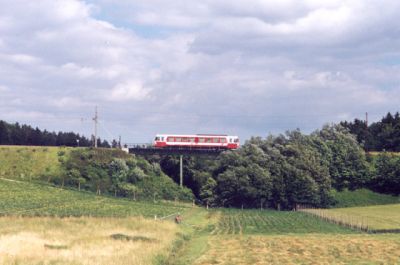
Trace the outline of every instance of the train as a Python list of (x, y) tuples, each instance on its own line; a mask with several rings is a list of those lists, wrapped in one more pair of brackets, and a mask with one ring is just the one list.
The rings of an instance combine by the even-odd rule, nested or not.
[(157, 134), (154, 139), (154, 147), (159, 148), (183, 147), (192, 148), (197, 148), (228, 149), (238, 149), (240, 145), (239, 138), (238, 136), (225, 135), (213, 134), (202, 134), (190, 135), (180, 134), (182, 135), (174, 134)]

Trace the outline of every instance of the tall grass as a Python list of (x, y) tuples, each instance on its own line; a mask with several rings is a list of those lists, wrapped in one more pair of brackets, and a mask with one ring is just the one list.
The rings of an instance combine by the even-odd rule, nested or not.
[(38, 218), (24, 217), (0, 217), (0, 264), (108, 264), (122, 265), (133, 264), (152, 264), (158, 255), (168, 255), (171, 242), (175, 239), (178, 228), (173, 222), (164, 222), (148, 220), (141, 218), (92, 218), (88, 217), (72, 218), (56, 218), (42, 217)]

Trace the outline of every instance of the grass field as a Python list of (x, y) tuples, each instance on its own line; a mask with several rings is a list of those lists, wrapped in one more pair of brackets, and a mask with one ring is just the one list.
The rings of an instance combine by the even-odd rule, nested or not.
[(219, 221), (215, 226), (211, 234), (215, 235), (256, 234), (277, 234), (300, 233), (353, 233), (355, 231), (345, 228), (323, 221), (319, 218), (299, 212), (295, 212), (267, 210), (227, 210), (219, 210), (220, 216)]
[(395, 156), (400, 156), (400, 152), (383, 152), (371, 151), (373, 152), (368, 152), (369, 155), (373, 156), (377, 156), (383, 154), (385, 154)]
[[(67, 190), (31, 183), (0, 179), (0, 210), (3, 215), (0, 220), (0, 264), (152, 264), (163, 265), (251, 264), (400, 264), (400, 234), (366, 234), (338, 226), (302, 212), (281, 212), (266, 210), (215, 209), (208, 211), (202, 208), (181, 205), (175, 206), (171, 203), (140, 203), (127, 200), (96, 196), (90, 193)], [(377, 216), (385, 216), (386, 222), (398, 222), (399, 204), (381, 206), (333, 209), (327, 211), (355, 211), (359, 213), (367, 208)], [(183, 213), (183, 223), (179, 226), (170, 221), (152, 220), (154, 215), (163, 216), (179, 212)], [(84, 215), (84, 217), (64, 217), (71, 216)], [(38, 215), (51, 217), (33, 217)], [(136, 217), (130, 216), (142, 216), (150, 218)]]
[(398, 229), (400, 230), (400, 204), (395, 204), (391, 205), (370, 206), (366, 207), (356, 207), (346, 208), (330, 209), (326, 211), (329, 213), (338, 216), (351, 216), (355, 219), (363, 220), (367, 223), (369, 228), (375, 230)]
[(156, 263), (160, 256), (167, 256), (171, 249), (171, 242), (176, 238), (179, 227), (172, 222), (148, 220), (141, 218), (92, 218), (88, 217), (74, 218), (34, 217), (0, 217), (0, 264), (86, 264), (90, 265), (105, 264), (125, 265), (130, 264), (141, 265)]
[(60, 167), (59, 157), (65, 156), (73, 148), (67, 147), (48, 147), (26, 146), (0, 146), (0, 177), (24, 180), (36, 179), (42, 176), (49, 176), (58, 174)]
[(154, 216), (161, 217), (179, 212), (183, 212), (190, 208), (182, 204), (165, 203), (161, 202), (154, 203), (136, 202), (126, 199), (119, 199), (110, 197), (96, 196), (92, 193), (69, 190), (27, 182), (23, 182), (0, 179), (0, 215), (48, 216), (86, 216), (109, 217), (118, 217), (141, 216), (154, 218)]
[[(361, 233), (337, 226), (298, 212), (290, 212), (225, 210), (211, 212), (207, 218), (213, 220), (213, 225), (204, 228), (194, 242), (195, 246), (188, 245), (187, 249), (192, 251), (192, 259), (179, 260), (175, 263), (180, 265), (187, 264), (201, 265), (212, 264), (237, 264), (241, 265), (250, 264), (260, 265), (265, 264), (400, 264), (400, 234), (373, 234)], [(381, 213), (397, 210), (392, 208), (383, 208)], [(387, 216), (388, 220), (392, 218), (398, 220), (397, 215)], [(204, 236), (204, 231), (208, 231), (208, 236)]]
[(400, 203), (400, 197), (393, 196), (384, 194), (376, 193), (366, 189), (361, 189), (354, 191), (347, 191), (349, 190), (338, 192), (334, 192), (333, 195), (337, 202), (334, 207), (337, 208), (364, 206), (378, 205), (391, 204)]
[(305, 234), (301, 235), (282, 235), (264, 236), (260, 235), (246, 236), (214, 236), (209, 238), (208, 249), (192, 264), (197, 265), (207, 265), (211, 264), (228, 265), (243, 265), (254, 264), (258, 265), (277, 264), (400, 264), (400, 235), (350, 235), (314, 234), (310, 235)]

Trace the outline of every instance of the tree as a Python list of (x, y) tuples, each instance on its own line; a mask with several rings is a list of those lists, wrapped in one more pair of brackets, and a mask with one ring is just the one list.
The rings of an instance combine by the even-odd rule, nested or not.
[(137, 193), (141, 190), (136, 186), (130, 183), (123, 183), (119, 185), (119, 187), (121, 191), (125, 196), (130, 197), (134, 200), (136, 200)]
[(111, 162), (109, 166), (109, 173), (111, 180), (111, 188), (114, 192), (114, 196), (117, 196), (117, 191), (120, 186), (121, 183), (126, 182), (128, 176), (129, 170), (129, 168), (126, 163), (123, 159), (116, 158), (111, 161)]
[(393, 116), (390, 112), (379, 121), (375, 122), (371, 124), (367, 127), (366, 122), (356, 119), (352, 122), (341, 122), (341, 125), (349, 130), (352, 134), (356, 135), (358, 142), (364, 146), (365, 150), (370, 151), (393, 151), (397, 152), (400, 151), (400, 115), (397, 111)]
[(211, 177), (209, 177), (206, 182), (204, 186), (203, 185), (200, 191), (200, 197), (203, 202), (208, 206), (214, 206), (216, 201), (216, 198), (215, 189), (217, 185), (217, 182)]
[(383, 153), (376, 158), (375, 166), (375, 170), (373, 178), (371, 180), (370, 187), (374, 190), (378, 192), (384, 193), (388, 193), (394, 195), (400, 195), (400, 157), (399, 157), (385, 153)]
[(7, 124), (3, 121), (0, 120), (0, 144), (2, 145), (6, 144), (10, 144), (10, 139), (9, 135), (8, 128)]
[(107, 173), (101, 166), (101, 165), (94, 163), (92, 163), (92, 164), (88, 166), (87, 171), (88, 179), (94, 184), (96, 192), (97, 195), (101, 195), (102, 190), (104, 190), (105, 186), (107, 186), (109, 179)]
[(331, 177), (333, 187), (338, 190), (342, 190), (347, 188), (352, 190), (363, 187), (368, 183), (370, 176), (369, 168), (364, 151), (357, 141), (354, 136), (349, 133), (345, 128), (339, 125), (325, 125), (322, 130), (317, 130), (312, 134), (316, 137), (320, 137), (326, 144), (329, 147), (331, 155), (327, 157), (329, 164), (329, 173)]

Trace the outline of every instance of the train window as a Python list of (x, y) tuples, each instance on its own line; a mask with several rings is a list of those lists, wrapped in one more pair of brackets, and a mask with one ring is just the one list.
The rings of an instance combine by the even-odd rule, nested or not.
[(195, 142), (195, 138), (191, 137), (193, 138), (189, 138), (189, 142)]
[(236, 143), (240, 142), (239, 141), (239, 139), (237, 138), (233, 141)]
[(213, 143), (219, 143), (219, 138), (213, 138)]
[(207, 143), (211, 143), (212, 138), (205, 138), (205, 142)]
[(167, 142), (174, 142), (174, 137), (168, 137), (167, 140)]
[(233, 141), (231, 137), (229, 140), (230, 140), (230, 143), (234, 142)]
[(161, 141), (164, 141), (164, 137), (161, 137)]
[(159, 141), (160, 139), (160, 137), (155, 137), (155, 141)]
[(175, 140), (177, 142), (181, 142), (182, 141), (181, 137), (176, 137)]
[(221, 141), (219, 142), (223, 143), (226, 143), (226, 138), (222, 138), (220, 139)]
[(199, 142), (202, 143), (206, 142), (205, 141), (205, 138), (199, 138)]

